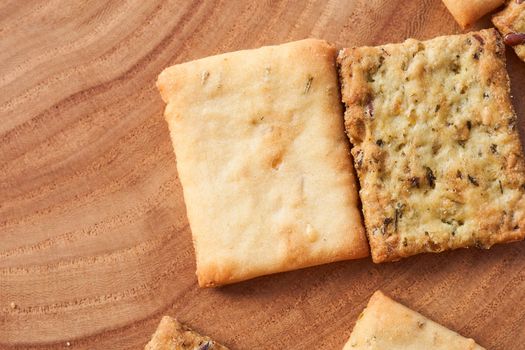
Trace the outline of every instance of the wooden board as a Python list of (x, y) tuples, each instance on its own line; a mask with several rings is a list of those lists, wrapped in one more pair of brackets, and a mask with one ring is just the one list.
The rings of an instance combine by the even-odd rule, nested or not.
[[(0, 5), (0, 349), (46, 349), (68, 348), (79, 349), (139, 349), (147, 342), (162, 315), (169, 314), (236, 349), (340, 349), (350, 333), (355, 320), (372, 293), (379, 288), (414, 309), (492, 349), (523, 349), (525, 338), (525, 243), (514, 243), (483, 251), (474, 249), (413, 257), (397, 263), (375, 265), (368, 259), (338, 263), (265, 277), (219, 289), (199, 289), (196, 284), (193, 248), (167, 127), (162, 117), (163, 105), (154, 85), (158, 73), (167, 65), (222, 52), (312, 37), (325, 38), (341, 47), (401, 41), (408, 37), (425, 38), (461, 32), (439, 0), (273, 1), (33, 1), (3, 0)], [(507, 53), (515, 104), (520, 118), (520, 132), (525, 136), (525, 66), (510, 49)], [(478, 27), (491, 26), (486, 18)]]

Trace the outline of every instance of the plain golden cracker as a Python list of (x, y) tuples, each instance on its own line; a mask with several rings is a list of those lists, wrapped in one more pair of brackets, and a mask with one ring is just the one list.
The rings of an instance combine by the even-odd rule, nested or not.
[(310, 39), (286, 44), (224, 54), (170, 67), (159, 76), (158, 87), (167, 106), (165, 112), (177, 160), (177, 167), (183, 190), (196, 253), (198, 281), (201, 286), (212, 286), (235, 282), (263, 275), (346, 259), (361, 258), (369, 254), (360, 215), (356, 182), (344, 128), (335, 61), (335, 49), (324, 41)]
[(343, 350), (461, 350), (483, 350), (484, 348), (476, 344), (474, 340), (462, 336), (408, 308), (392, 300), (377, 290), (372, 296), (367, 306), (360, 316), (355, 325), (351, 335)]
[(451, 13), (460, 26), (465, 29), (470, 26), (479, 19), (488, 13), (494, 10), (503, 4), (506, 0), (443, 0), (444, 4)]

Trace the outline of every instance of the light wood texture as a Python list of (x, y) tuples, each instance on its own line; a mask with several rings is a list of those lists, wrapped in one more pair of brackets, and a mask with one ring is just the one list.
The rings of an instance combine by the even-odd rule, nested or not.
[[(522, 349), (525, 342), (525, 243), (514, 243), (483, 251), (475, 249), (412, 257), (397, 263), (375, 265), (368, 259), (338, 263), (265, 277), (219, 289), (199, 289), (196, 284), (193, 248), (166, 123), (162, 117), (163, 105), (154, 85), (158, 73), (168, 65), (217, 53), (310, 37), (326, 38), (341, 47), (401, 41), (410, 36), (422, 39), (461, 31), (439, 0), (273, 1), (12, 1), (0, 2), (0, 349), (51, 349), (62, 348), (83, 349), (140, 349), (148, 340), (163, 314), (169, 314), (235, 349), (341, 349), (350, 333), (356, 317), (378, 287), (399, 301), (491, 349)], [(508, 64), (522, 136), (525, 130), (525, 65), (508, 49)], [(478, 27), (491, 25), (486, 17)]]

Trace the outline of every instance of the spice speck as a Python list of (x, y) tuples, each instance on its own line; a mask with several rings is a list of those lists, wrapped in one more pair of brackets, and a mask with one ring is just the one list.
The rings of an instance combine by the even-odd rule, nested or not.
[(307, 79), (306, 85), (304, 90), (304, 94), (306, 94), (310, 91), (313, 79), (314, 79), (313, 76), (309, 75)]

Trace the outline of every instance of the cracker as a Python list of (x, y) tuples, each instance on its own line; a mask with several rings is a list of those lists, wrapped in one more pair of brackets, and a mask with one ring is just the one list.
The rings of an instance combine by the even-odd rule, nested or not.
[(421, 349), (430, 350), (481, 350), (485, 348), (477, 345), (473, 339), (466, 338), (451, 330), (394, 301), (377, 290), (372, 296), (367, 306), (358, 319), (350, 337), (343, 350), (381, 350), (385, 349), (394, 350), (417, 350)]
[(345, 137), (335, 61), (335, 49), (323, 41), (311, 39), (286, 44), (224, 54), (170, 67), (160, 74), (157, 85), (167, 106), (165, 113), (174, 147), (196, 253), (198, 281), (201, 286), (214, 286), (244, 280), (258, 276), (341, 260), (365, 257), (369, 252), (358, 206), (358, 197), (348, 142)]
[(228, 350), (228, 348), (217, 343), (213, 340), (206, 336), (201, 335), (174, 319), (168, 316), (164, 316), (161, 321), (157, 329), (149, 343), (145, 346), (145, 350)]
[(460, 26), (464, 29), (470, 26), (479, 19), (488, 13), (494, 10), (503, 4), (506, 0), (443, 0), (445, 5), (451, 13)]
[(518, 56), (525, 62), (525, 1), (521, 0), (509, 0), (504, 10), (498, 13), (494, 16), (492, 21), (505, 38), (505, 43), (513, 47)]
[(365, 224), (374, 262), (392, 261), (422, 252), (440, 252), (444, 250), (474, 246), (488, 248), (496, 243), (521, 240), (525, 234), (524, 160), (516, 125), (517, 118), (510, 101), (509, 80), (505, 67), (503, 43), (497, 31), (491, 29), (462, 35), (440, 37), (425, 42), (409, 39), (403, 43), (341, 50), (339, 58), (343, 100), (347, 107), (345, 114), (345, 125), (353, 146), (352, 151), (361, 186), (360, 194), (363, 205)]

